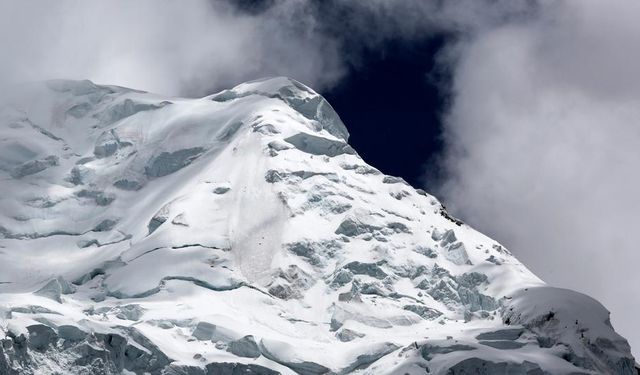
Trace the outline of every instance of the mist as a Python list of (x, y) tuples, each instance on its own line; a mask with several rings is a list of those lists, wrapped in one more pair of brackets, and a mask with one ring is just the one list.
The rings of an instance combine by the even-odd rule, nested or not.
[(640, 10), (640, 3), (628, 1), (603, 2), (591, 1), (569, 1), (546, 6), (538, 17), (522, 23), (505, 25), (475, 36), (457, 46), (453, 91), (454, 100), (445, 122), (446, 153), (443, 165), (447, 178), (438, 192), (458, 215), (511, 249), (518, 258), (545, 281), (592, 295), (612, 311), (612, 323), (630, 342), (636, 353), (640, 345), (640, 333), (636, 318), (640, 305), (638, 264), (640, 256), (634, 230), (640, 225), (640, 173), (640, 79), (635, 62), (640, 58), (640, 25), (632, 19)]
[[(58, 78), (90, 79), (99, 83), (122, 85), (167, 95), (202, 96), (238, 83), (263, 76), (290, 75), (322, 87), (335, 83), (342, 73), (334, 42), (320, 39), (308, 22), (312, 22), (301, 5), (279, 6), (260, 16), (241, 13), (225, 2), (197, 0), (188, 2), (143, 0), (133, 2), (122, 0), (103, 2), (63, 0), (59, 2), (34, 1), (18, 2), (0, 1), (0, 43), (4, 56), (0, 64), (0, 82), (10, 83)], [(303, 21), (307, 23), (305, 28), (297, 26)]]

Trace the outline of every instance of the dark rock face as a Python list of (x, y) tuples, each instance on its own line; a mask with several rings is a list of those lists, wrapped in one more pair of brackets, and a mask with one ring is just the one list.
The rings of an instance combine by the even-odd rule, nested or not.
[(127, 179), (121, 179), (114, 182), (113, 185), (114, 186), (119, 189), (129, 191), (135, 191), (139, 190), (144, 186), (139, 181)]
[(423, 344), (420, 348), (420, 355), (426, 360), (431, 360), (434, 355), (452, 353), (450, 352), (468, 351), (475, 350), (476, 348), (472, 346), (460, 344), (456, 344), (448, 346), (441, 346), (433, 344)]
[(517, 340), (521, 336), (525, 329), (519, 328), (507, 328), (509, 329), (504, 329), (491, 332), (487, 332), (479, 334), (479, 335), (475, 337), (479, 340)]
[(228, 351), (240, 357), (255, 358), (260, 357), (261, 353), (257, 344), (253, 336), (249, 335), (243, 337), (240, 339), (233, 341), (228, 344)]
[(337, 331), (336, 336), (340, 341), (345, 342), (353, 341), (353, 340), (364, 337), (365, 335), (363, 334), (349, 329), (343, 328), (338, 333)]
[(46, 349), (56, 341), (57, 337), (56, 332), (51, 328), (45, 325), (38, 324), (27, 327), (29, 334), (29, 338), (28, 342), (30, 348), (37, 350), (42, 351)]
[(149, 234), (151, 234), (163, 224), (168, 219), (165, 217), (159, 216), (155, 216), (149, 221), (148, 226), (148, 230)]
[(192, 336), (201, 341), (212, 340), (215, 334), (216, 326), (213, 324), (205, 322), (199, 322), (196, 326), (195, 330), (193, 331)]
[(320, 266), (324, 264), (324, 259), (333, 255), (340, 248), (340, 244), (336, 241), (325, 241), (321, 242), (305, 241), (291, 243), (286, 245), (286, 248), (292, 253), (302, 258), (310, 264), (314, 266)]
[(87, 335), (87, 333), (74, 326), (70, 325), (63, 325), (58, 327), (58, 334), (60, 338), (68, 342), (77, 342), (83, 340)]
[(221, 187), (216, 187), (213, 191), (214, 194), (219, 194), (219, 195), (227, 193), (230, 189), (229, 187), (223, 186), (219, 186)]
[(122, 141), (114, 129), (110, 131), (103, 133), (98, 139), (96, 144), (94, 147), (94, 154), (96, 158), (100, 159), (109, 157), (115, 154), (119, 150), (127, 147), (132, 146), (132, 143), (126, 141)]
[(93, 231), (100, 232), (104, 232), (109, 231), (114, 228), (118, 221), (110, 219), (106, 219), (102, 221), (93, 229)]
[(515, 342), (517, 341), (499, 340), (494, 340), (492, 341), (479, 341), (480, 344), (492, 347), (497, 349), (504, 350), (518, 349), (521, 348), (526, 345), (525, 343)]
[(268, 289), (268, 293), (280, 299), (285, 300), (302, 297), (296, 290), (292, 289), (289, 285), (283, 284), (277, 284), (272, 286)]
[(193, 148), (184, 149), (172, 152), (163, 152), (153, 158), (145, 168), (145, 174), (150, 177), (160, 177), (168, 175), (177, 171), (192, 163), (196, 158), (204, 152), (203, 147), (195, 147)]
[(495, 310), (499, 308), (499, 302), (493, 298), (482, 293), (479, 289), (487, 280), (485, 275), (474, 272), (466, 273), (456, 277), (452, 275), (444, 269), (436, 265), (432, 271), (429, 277), (421, 281), (416, 287), (425, 291), (436, 300), (448, 304), (459, 304), (465, 306), (469, 313)]
[(537, 364), (525, 361), (523, 363), (493, 362), (478, 358), (468, 358), (458, 363), (449, 369), (446, 374), (449, 375), (511, 375), (544, 375), (548, 374), (541, 369)]
[(366, 368), (371, 364), (388, 354), (398, 349), (397, 345), (390, 343), (384, 343), (384, 344), (374, 349), (371, 353), (359, 355), (354, 362), (341, 371), (341, 373), (346, 374), (352, 373), (354, 371)]
[(354, 274), (358, 274), (367, 275), (373, 277), (377, 279), (384, 279), (387, 275), (377, 264), (371, 263), (363, 263), (356, 261), (348, 263), (343, 268), (350, 270)]
[(229, 363), (211, 363), (206, 366), (206, 375), (280, 375), (280, 373), (278, 372), (262, 366), (253, 364)]
[(383, 228), (381, 227), (361, 222), (351, 218), (346, 218), (338, 227), (334, 233), (339, 234), (349, 237), (354, 237), (360, 235), (374, 232)]
[(159, 109), (172, 103), (165, 101), (158, 103), (142, 103), (136, 102), (130, 99), (125, 99), (125, 100), (111, 106), (99, 115), (99, 120), (104, 123), (112, 123), (136, 114), (139, 112), (148, 111)]
[(322, 176), (329, 180), (336, 182), (340, 180), (335, 173), (327, 173), (308, 171), (301, 170), (299, 171), (288, 172), (273, 170), (268, 170), (265, 176), (265, 180), (270, 183), (276, 183), (281, 181), (285, 181), (288, 183), (294, 183), (297, 181), (304, 180), (316, 176)]
[[(72, 294), (76, 288), (67, 281), (61, 277), (59, 277), (50, 281), (41, 288), (34, 293), (34, 294), (48, 298), (60, 303), (61, 303), (61, 295), (66, 294)], [(37, 306), (34, 307), (36, 308), (44, 309), (44, 308)]]
[(98, 206), (107, 206), (111, 204), (115, 199), (115, 197), (111, 195), (104, 192), (92, 190), (82, 190), (78, 192), (77, 191), (76, 196), (80, 198), (88, 198), (93, 199)]
[(435, 319), (443, 314), (439, 311), (425, 306), (419, 305), (408, 305), (404, 306), (404, 310), (410, 311), (418, 315), (427, 320)]
[(17, 179), (22, 178), (26, 176), (35, 174), (45, 170), (51, 167), (59, 165), (59, 157), (51, 155), (43, 159), (37, 160), (33, 160), (25, 163), (17, 167), (11, 172), (11, 176)]
[[(71, 374), (102, 374), (106, 375), (119, 374), (126, 370), (138, 374), (147, 373), (155, 375), (161, 375), (169, 365), (171, 361), (162, 351), (143, 335), (133, 328), (122, 328), (122, 333), (87, 333), (74, 326), (64, 325), (55, 329), (44, 324), (35, 324), (27, 327), (28, 337), (10, 334), (0, 347), (0, 374), (33, 374), (38, 373), (38, 361), (33, 357), (44, 358), (55, 361), (64, 361)], [(66, 356), (60, 357), (60, 351), (64, 351)]]
[(325, 155), (331, 157), (343, 154), (355, 154), (355, 151), (347, 144), (341, 141), (336, 141), (321, 137), (305, 133), (300, 133), (284, 139), (285, 141), (295, 146), (299, 150), (303, 152), (315, 155)]

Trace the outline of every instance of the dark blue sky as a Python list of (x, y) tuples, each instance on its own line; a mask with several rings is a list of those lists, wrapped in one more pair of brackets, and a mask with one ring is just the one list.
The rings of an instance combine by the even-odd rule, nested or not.
[(432, 37), (419, 43), (392, 42), (385, 46), (384, 50), (372, 49), (361, 52), (359, 62), (351, 66), (348, 75), (335, 87), (322, 93), (342, 118), (351, 133), (350, 143), (367, 162), (385, 173), (402, 177), (415, 186), (431, 185), (438, 176), (437, 159), (443, 147), (440, 136), (442, 112), (446, 103), (442, 83), (446, 77), (436, 65), (436, 56), (443, 44), (443, 37)]
[[(390, 32), (371, 33), (371, 28), (401, 28), (401, 25), (389, 25), (390, 21), (367, 7), (334, 0), (310, 2), (311, 8), (306, 10), (315, 14), (314, 31), (339, 43), (341, 58), (348, 64), (348, 73), (334, 86), (320, 92), (331, 104), (345, 123), (351, 135), (350, 143), (366, 162), (387, 174), (402, 177), (415, 187), (435, 187), (440, 176), (438, 169), (438, 159), (443, 148), (440, 136), (441, 130), (441, 115), (445, 109), (445, 88), (449, 86), (448, 75), (437, 62), (438, 53), (445, 44), (447, 36), (427, 32), (423, 37)], [(255, 15), (267, 10), (274, 4), (274, 0), (237, 0), (229, 2), (241, 13)], [(302, 32), (312, 25), (302, 24), (293, 26), (295, 32)]]

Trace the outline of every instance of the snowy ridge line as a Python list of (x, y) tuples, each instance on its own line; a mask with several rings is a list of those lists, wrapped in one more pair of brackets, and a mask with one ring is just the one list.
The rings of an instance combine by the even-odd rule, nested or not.
[(546, 285), (498, 243), (451, 216), (436, 198), (366, 164), (348, 143), (349, 131), (325, 99), (294, 79), (276, 77), (246, 83), (200, 99), (167, 98), (139, 91), (81, 81), (58, 80), (18, 86), (9, 101), (0, 106), (0, 177), (2, 192), (0, 207), (0, 374), (150, 374), (155, 375), (268, 374), (636, 374), (635, 363), (626, 340), (614, 331), (606, 308), (583, 294)]

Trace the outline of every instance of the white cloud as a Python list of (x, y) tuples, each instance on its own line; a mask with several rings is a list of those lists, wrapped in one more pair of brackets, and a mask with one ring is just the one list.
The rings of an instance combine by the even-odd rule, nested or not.
[(636, 231), (640, 224), (640, 78), (636, 62), (640, 61), (640, 25), (633, 16), (640, 13), (640, 3), (633, 1), (574, 1), (547, 4), (537, 18), (484, 31), (458, 47), (458, 63), (455, 69), (454, 99), (446, 127), (448, 150), (446, 158), (447, 181), (440, 191), (452, 208), (473, 225), (505, 243), (523, 263), (548, 282), (585, 292), (595, 297), (611, 310), (613, 323), (637, 351), (640, 346), (637, 313), (640, 309), (639, 273), (640, 255)]
[(64, 0), (54, 2), (44, 1), (0, 2), (0, 45), (3, 57), (0, 62), (1, 80), (39, 80), (52, 78), (88, 78), (98, 82), (124, 85), (166, 94), (203, 95), (220, 88), (267, 75), (287, 74), (322, 87), (335, 81), (343, 74), (334, 41), (323, 39), (312, 27), (313, 18), (306, 13), (302, 2), (289, 1), (287, 6), (279, 6), (260, 16), (244, 15), (234, 11), (230, 5), (220, 1), (193, 0), (188, 2), (140, 0), (136, 1), (117, 0), (106, 2)]

